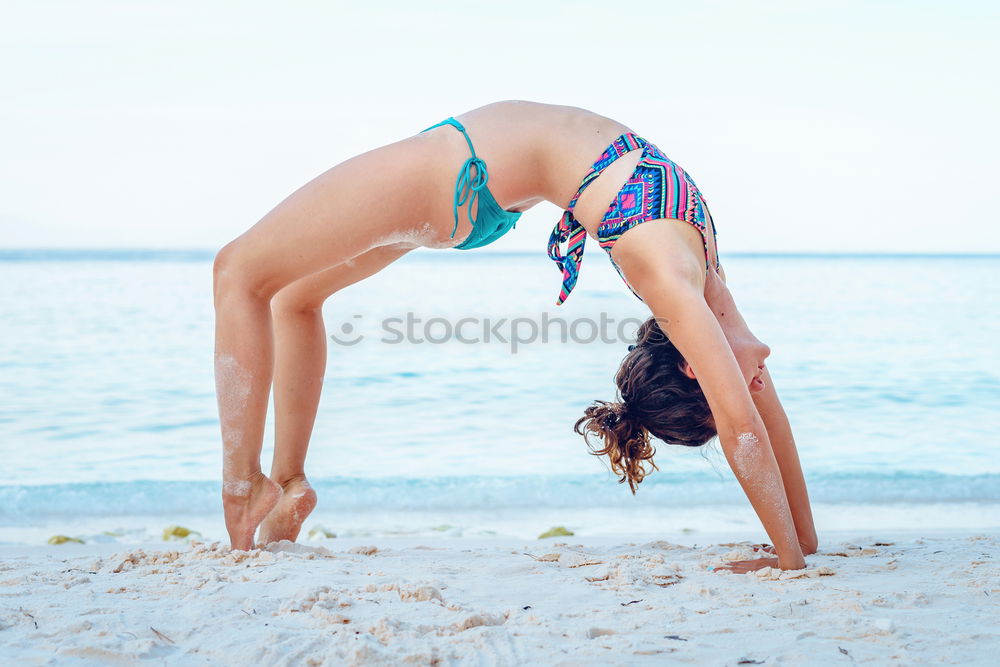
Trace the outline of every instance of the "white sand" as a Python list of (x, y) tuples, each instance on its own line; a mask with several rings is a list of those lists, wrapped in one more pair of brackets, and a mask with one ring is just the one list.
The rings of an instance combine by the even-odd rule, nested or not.
[(82, 545), (0, 548), (0, 659), (34, 663), (128, 663), (148, 659), (171, 664), (367, 664), (381, 662), (505, 664), (661, 664), (667, 660), (706, 664), (909, 664), (918, 663), (995, 664), (1000, 651), (1000, 535), (918, 537), (886, 533), (845, 542), (829, 539), (801, 577), (774, 581), (774, 570), (755, 575), (719, 574), (706, 569), (728, 558), (754, 557), (745, 544), (690, 547), (660, 541), (630, 544), (614, 539), (509, 540), (400, 538), (332, 539), (306, 545), (282, 543), (266, 551), (227, 553), (216, 544)]

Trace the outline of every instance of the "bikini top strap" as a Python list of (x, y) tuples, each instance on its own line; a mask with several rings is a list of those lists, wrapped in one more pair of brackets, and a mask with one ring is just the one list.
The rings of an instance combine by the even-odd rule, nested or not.
[(477, 156), (472, 142), (464, 126), (452, 116), (445, 120), (423, 130), (422, 133), (444, 125), (449, 125), (459, 130), (466, 139), (471, 155), (464, 163), (460, 169), (456, 182), (454, 198), (454, 227), (450, 237), (454, 239), (458, 226), (459, 207), (468, 203), (468, 215), (470, 224), (475, 225), (472, 213), (473, 202), (477, 199), (480, 193), (487, 185), (489, 176), (487, 171), (485, 162)]
[(609, 166), (629, 152), (645, 148), (648, 142), (632, 133), (624, 133), (614, 140), (592, 166), (589, 172), (585, 175), (577, 192), (570, 202), (566, 210), (572, 212), (584, 190), (592, 184)]

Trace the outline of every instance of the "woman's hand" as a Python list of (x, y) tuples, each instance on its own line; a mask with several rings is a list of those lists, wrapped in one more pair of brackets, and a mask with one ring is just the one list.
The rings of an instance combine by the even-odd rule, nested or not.
[(759, 558), (759, 559), (729, 562), (728, 564), (714, 568), (714, 571), (725, 570), (740, 574), (747, 573), (769, 567), (780, 569), (778, 558)]

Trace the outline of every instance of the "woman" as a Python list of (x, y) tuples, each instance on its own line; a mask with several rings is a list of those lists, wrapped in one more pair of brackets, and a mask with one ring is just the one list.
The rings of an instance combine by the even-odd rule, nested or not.
[[(508, 231), (523, 211), (544, 200), (566, 209), (551, 238), (548, 251), (564, 274), (558, 303), (565, 301), (576, 283), (587, 235), (597, 239), (633, 292), (648, 305), (653, 315), (617, 375), (623, 402), (592, 406), (576, 429), (602, 436), (613, 467), (635, 490), (652, 455), (648, 434), (679, 444), (701, 445), (717, 433), (726, 456), (771, 539), (776, 557), (731, 565), (738, 572), (771, 565), (789, 569), (804, 567), (803, 553), (815, 551), (815, 537), (807, 495), (790, 429), (763, 362), (770, 351), (747, 328), (726, 288), (707, 205), (690, 177), (655, 147), (616, 121), (576, 108), (508, 100), (470, 111), (401, 141), (345, 161), (303, 186), (217, 254), (214, 270), (216, 321), (216, 377), (224, 451), (223, 506), (233, 549), (251, 549), (259, 525), (261, 542), (295, 538), (317, 500), (304, 475), (304, 459), (318, 404), (326, 356), (321, 304), (336, 291), (372, 275), (416, 247), (471, 249), (488, 244)], [(273, 379), (277, 441), (270, 478), (259, 468), (264, 422)]]

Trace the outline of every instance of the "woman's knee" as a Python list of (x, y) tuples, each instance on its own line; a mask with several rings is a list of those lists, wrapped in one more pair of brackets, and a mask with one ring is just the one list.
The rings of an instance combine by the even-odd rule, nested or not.
[(216, 305), (221, 298), (237, 294), (242, 294), (267, 300), (278, 290), (269, 286), (267, 278), (254, 265), (244, 244), (240, 239), (235, 239), (219, 250), (215, 257), (213, 268), (213, 283)]
[(277, 291), (270, 299), (272, 314), (285, 316), (292, 315), (304, 315), (311, 316), (321, 313), (323, 304), (329, 295), (316, 293), (315, 291), (302, 288), (295, 282)]

